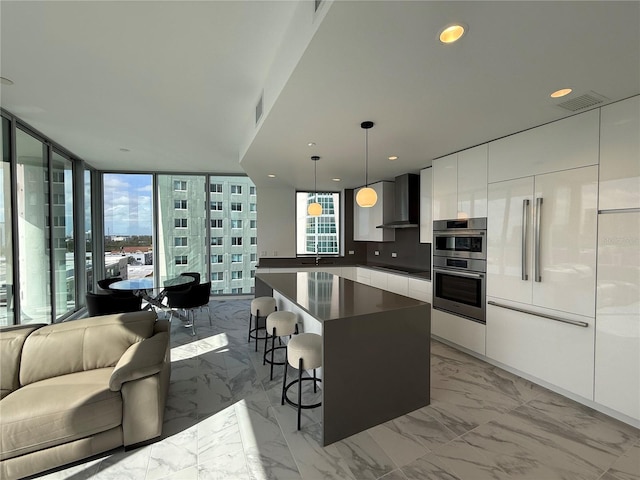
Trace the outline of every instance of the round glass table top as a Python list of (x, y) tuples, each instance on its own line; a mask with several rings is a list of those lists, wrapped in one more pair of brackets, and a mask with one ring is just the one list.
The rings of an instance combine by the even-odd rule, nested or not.
[(156, 290), (176, 286), (185, 285), (194, 281), (193, 277), (185, 276), (178, 276), (178, 277), (162, 280), (157, 284), (152, 277), (148, 277), (133, 279), (121, 280), (110, 285), (109, 288), (117, 290)]

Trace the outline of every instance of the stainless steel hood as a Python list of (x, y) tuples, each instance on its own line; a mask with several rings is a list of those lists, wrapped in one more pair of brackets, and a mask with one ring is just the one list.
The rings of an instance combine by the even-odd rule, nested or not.
[(377, 226), (377, 228), (414, 228), (419, 227), (420, 183), (420, 176), (416, 174), (412, 174), (406, 173), (395, 178), (394, 213), (393, 221)]

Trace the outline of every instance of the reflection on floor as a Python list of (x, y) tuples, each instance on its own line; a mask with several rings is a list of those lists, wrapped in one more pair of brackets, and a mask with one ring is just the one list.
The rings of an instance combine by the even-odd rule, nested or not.
[(162, 440), (127, 453), (121, 449), (41, 477), (49, 479), (169, 479), (173, 480), (218, 479), (297, 479), (408, 480), (445, 479), (449, 480), (520, 479), (630, 480), (640, 478), (640, 431), (437, 342), (432, 342), (432, 405), (323, 448), (319, 444), (321, 410), (303, 412), (303, 431), (296, 431), (296, 414), (292, 406), (280, 406), (281, 368), (276, 366), (277, 376), (269, 382), (269, 369), (246, 339), (249, 300), (211, 301), (214, 326), (210, 328), (205, 313), (197, 323), (197, 338), (178, 322), (172, 323), (172, 378)]

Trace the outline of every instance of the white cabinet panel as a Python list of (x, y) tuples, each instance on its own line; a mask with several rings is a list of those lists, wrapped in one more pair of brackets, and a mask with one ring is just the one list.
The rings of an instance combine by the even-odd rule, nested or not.
[(388, 273), (376, 270), (370, 270), (370, 285), (377, 288), (384, 290), (388, 290)]
[(420, 171), (420, 243), (432, 243), (433, 239), (433, 226), (432, 203), (432, 177), (433, 177), (431, 166)]
[[(594, 347), (594, 324), (593, 319), (566, 314), (567, 318), (587, 323), (588, 327), (582, 327), (556, 321), (541, 317), (494, 306), (487, 304), (487, 315), (486, 355), (490, 358), (588, 399), (593, 399)], [(511, 304), (520, 308), (531, 309), (526, 305)], [(488, 301), (502, 302), (502, 300), (488, 297)]]
[(597, 164), (599, 151), (599, 109), (570, 117), (497, 140), (489, 143), (488, 166), (488, 182), (495, 182)]
[(476, 322), (432, 308), (431, 313), (431, 320), (432, 334), (461, 346), (482, 355), (485, 355), (485, 338), (486, 326)]
[(632, 208), (640, 208), (640, 95), (624, 101), (602, 107), (601, 114), (599, 210)]
[(595, 377), (595, 401), (640, 421), (640, 213), (613, 213), (599, 215), (597, 301), (596, 324)]
[(484, 144), (458, 153), (457, 170), (458, 178), (457, 189), (458, 215), (454, 218), (464, 217), (468, 218), (487, 217), (487, 165), (488, 145)]
[(394, 212), (394, 196), (395, 184), (392, 182), (378, 182), (369, 185), (376, 193), (378, 197), (376, 204), (372, 207), (363, 208), (359, 206), (355, 200), (359, 189), (354, 189), (354, 241), (374, 241), (383, 242), (395, 240), (395, 229), (375, 228), (379, 225), (389, 222), (393, 218)]
[(487, 295), (530, 304), (532, 297), (532, 248), (533, 177), (519, 179), (490, 184), (488, 188), (487, 251)]
[(434, 160), (432, 164), (433, 184), (433, 220), (450, 219), (457, 218), (457, 154), (454, 154)]
[(408, 296), (416, 299), (430, 303), (432, 302), (432, 283), (427, 280), (422, 280), (414, 278), (408, 278)]
[(387, 274), (387, 290), (400, 295), (408, 296), (408, 276), (404, 275)]
[(356, 281), (357, 275), (356, 271), (356, 267), (341, 267), (340, 276), (347, 279), (354, 281)]
[[(597, 205), (597, 166), (591, 166), (572, 170), (496, 183), (489, 185), (489, 198), (487, 266), (487, 293), (491, 296), (591, 317), (595, 315), (595, 288)], [(539, 249), (536, 249), (535, 231), (539, 232)], [(539, 268), (536, 278), (536, 264)]]
[(369, 285), (371, 284), (371, 270), (363, 267), (357, 267), (356, 270), (356, 280), (357, 282)]
[(535, 176), (535, 192), (536, 204), (542, 199), (542, 204), (538, 207), (540, 219), (540, 247), (539, 251), (540, 279), (533, 282), (533, 304), (562, 311), (593, 317), (595, 313), (597, 218), (597, 165), (578, 169)]

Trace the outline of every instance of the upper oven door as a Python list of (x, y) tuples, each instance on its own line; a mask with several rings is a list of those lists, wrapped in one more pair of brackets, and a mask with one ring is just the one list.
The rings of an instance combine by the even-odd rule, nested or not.
[(433, 250), (433, 254), (437, 256), (442, 256), (486, 260), (486, 232), (482, 230), (461, 230), (459, 231), (434, 231)]

